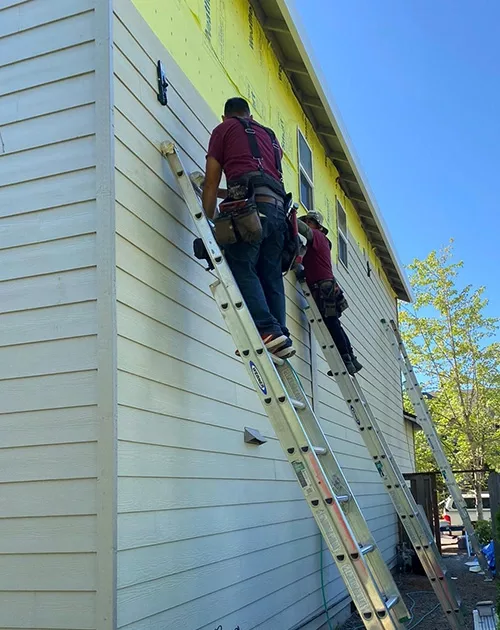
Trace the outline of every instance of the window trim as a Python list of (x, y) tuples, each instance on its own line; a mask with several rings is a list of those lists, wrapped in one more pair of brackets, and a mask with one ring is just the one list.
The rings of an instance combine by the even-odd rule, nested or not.
[[(301, 131), (299, 127), (297, 127), (297, 152), (299, 171), (299, 198), (300, 202), (305, 209), (309, 212), (314, 211), (314, 185), (313, 178), (310, 177), (305, 168), (301, 163), (300, 150), (300, 139), (301, 137), (310, 152), (311, 158), (311, 167), (312, 175), (314, 175), (313, 168), (313, 152), (311, 147), (307, 141), (304, 134)], [(301, 188), (300, 175), (303, 174), (305, 178), (311, 189), (311, 193), (312, 207), (308, 208), (303, 202), (301, 198)]]
[(340, 250), (339, 241), (337, 244), (337, 257), (339, 262), (344, 266), (347, 271), (348, 267), (348, 246), (349, 242), (348, 239), (348, 235), (344, 233), (340, 226), (339, 215), (339, 206), (344, 213), (345, 217), (346, 231), (347, 233), (347, 214), (340, 200), (336, 196), (336, 209), (337, 231), (337, 235), (338, 241), (342, 238), (345, 242), (346, 256), (346, 260), (345, 262), (341, 259), (340, 254)]

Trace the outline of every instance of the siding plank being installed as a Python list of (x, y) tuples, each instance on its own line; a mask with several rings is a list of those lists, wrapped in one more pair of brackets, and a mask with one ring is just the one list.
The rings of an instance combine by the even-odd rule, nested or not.
[(0, 163), (0, 394), (0, 470), (0, 627), (9, 628), (88, 630), (96, 628), (97, 551), (96, 448), (98, 437), (97, 358), (96, 210), (95, 21), (93, 0), (71, 0), (48, 3), (42, 0), (4, 4), (0, 14), (0, 129), (2, 151)]
[[(118, 626), (133, 630), (158, 630), (170, 627), (210, 630), (214, 627), (287, 628), (321, 608), (320, 570), (320, 538), (280, 446), (239, 361), (234, 357), (234, 347), (209, 290), (210, 277), (191, 253), (195, 230), (158, 145), (169, 138), (179, 146), (188, 169), (203, 169), (209, 132), (218, 121), (128, 0), (115, 1), (114, 33), (117, 265), (118, 385)], [(396, 450), (403, 444), (400, 388), (395, 366), (386, 369), (390, 351), (382, 347), (378, 326), (379, 317), (394, 316), (395, 304), (377, 277), (366, 278), (355, 244), (351, 244), (352, 275), (340, 274), (352, 306), (345, 322), (365, 368), (364, 386)], [(355, 492), (359, 489), (361, 505), (387, 560), (393, 561), (397, 522), (389, 500), (336, 386), (327, 376), (325, 360), (318, 354), (318, 404), (323, 423)], [(305, 316), (299, 308), (296, 288), (287, 280), (287, 313), (298, 352), (294, 362), (308, 394), (312, 394), (310, 340)], [(345, 596), (344, 586), (327, 553), (324, 568), (328, 600), (339, 601)], [(156, 60), (164, 62), (169, 78), (169, 105), (163, 108), (156, 99)], [(243, 443), (242, 427), (255, 426), (270, 440), (260, 449)]]

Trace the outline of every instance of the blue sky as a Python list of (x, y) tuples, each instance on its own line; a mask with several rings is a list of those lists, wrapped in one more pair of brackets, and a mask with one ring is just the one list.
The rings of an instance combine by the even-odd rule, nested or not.
[(295, 0), (311, 46), (343, 119), (366, 177), (382, 212), (403, 265), (455, 239), (455, 258), (465, 261), (462, 282), (486, 286), (490, 304), (487, 314), (500, 316), (500, 190), (500, 108), (500, 2), (496, 0), (469, 2), (456, 0)]

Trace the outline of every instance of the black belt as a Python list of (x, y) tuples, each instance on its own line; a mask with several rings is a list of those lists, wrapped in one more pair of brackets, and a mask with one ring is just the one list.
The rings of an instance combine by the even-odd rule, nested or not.
[(255, 194), (255, 201), (258, 203), (267, 203), (275, 205), (280, 209), (284, 210), (284, 205), (283, 201), (275, 197), (269, 195)]
[(325, 282), (330, 282), (334, 281), (334, 278), (327, 278), (316, 283), (311, 286), (310, 287), (311, 290), (314, 290), (319, 289), (321, 284)]

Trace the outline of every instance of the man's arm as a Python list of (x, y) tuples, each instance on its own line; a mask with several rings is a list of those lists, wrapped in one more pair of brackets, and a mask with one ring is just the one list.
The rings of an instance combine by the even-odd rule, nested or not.
[(311, 228), (303, 221), (299, 218), (297, 222), (298, 228), (299, 233), (306, 238), (308, 244), (311, 244), (313, 241), (313, 233)]
[(206, 161), (206, 167), (205, 178), (203, 186), (202, 202), (205, 213), (208, 218), (212, 220), (215, 213), (219, 186), (222, 175), (222, 168), (218, 161), (214, 158), (209, 156)]

